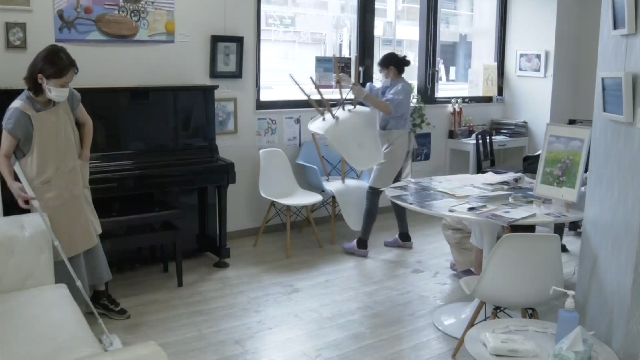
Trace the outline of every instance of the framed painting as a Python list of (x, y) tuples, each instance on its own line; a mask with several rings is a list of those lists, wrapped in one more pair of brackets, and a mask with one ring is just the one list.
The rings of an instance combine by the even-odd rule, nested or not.
[(23, 22), (5, 22), (5, 45), (7, 49), (27, 49), (27, 24)]
[(546, 51), (542, 50), (540, 51), (517, 51), (516, 58), (516, 75), (518, 76), (541, 77), (545, 77), (546, 67)]
[(634, 109), (633, 102), (633, 75), (629, 72), (621, 72), (617, 73), (598, 73), (598, 93), (601, 115), (605, 118), (617, 121), (632, 123), (634, 119), (633, 111)]
[(211, 35), (210, 54), (210, 78), (241, 79), (243, 70), (243, 50), (244, 38), (237, 36), (225, 36)]
[(552, 124), (548, 124), (546, 131), (535, 183), (534, 194), (538, 196), (573, 203), (577, 202), (584, 172), (589, 149), (591, 128), (587, 127)]
[(6, 10), (21, 11), (32, 11), (31, 4), (32, 0), (0, 0), (0, 11)]
[(215, 127), (216, 135), (225, 134), (235, 134), (238, 132), (237, 125), (237, 98), (228, 98), (226, 99), (215, 99)]
[(611, 35), (623, 35), (634, 34), (636, 31), (636, 26), (635, 19), (636, 21), (635, 0), (611, 0), (611, 22), (612, 26), (611, 31)]

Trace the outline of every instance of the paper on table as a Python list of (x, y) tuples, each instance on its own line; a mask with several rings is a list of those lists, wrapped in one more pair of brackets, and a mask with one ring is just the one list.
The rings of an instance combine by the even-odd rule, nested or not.
[(518, 221), (524, 219), (535, 216), (537, 213), (524, 209), (519, 208), (517, 209), (506, 209), (495, 212), (488, 213), (481, 215), (482, 218), (496, 222), (502, 225), (509, 225)]
[(476, 188), (468, 186), (464, 187), (448, 188), (437, 188), (438, 191), (457, 197), (465, 197), (473, 195), (483, 194), (486, 193), (486, 192)]

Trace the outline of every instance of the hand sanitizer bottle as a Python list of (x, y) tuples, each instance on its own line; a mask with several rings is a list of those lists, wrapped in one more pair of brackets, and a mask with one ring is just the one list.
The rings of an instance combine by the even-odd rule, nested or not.
[(576, 293), (573, 291), (567, 290), (555, 287), (552, 287), (551, 294), (554, 290), (563, 291), (569, 295), (567, 300), (566, 300), (564, 309), (560, 309), (558, 312), (557, 325), (555, 337), (555, 342), (557, 344), (579, 326), (579, 315), (575, 309), (575, 302), (573, 297)]

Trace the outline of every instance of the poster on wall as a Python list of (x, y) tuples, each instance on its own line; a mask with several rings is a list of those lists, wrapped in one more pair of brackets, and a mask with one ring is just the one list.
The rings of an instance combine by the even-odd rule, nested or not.
[(416, 146), (413, 151), (413, 162), (421, 162), (430, 160), (431, 148), (431, 133), (420, 133), (415, 135)]
[(256, 117), (256, 124), (257, 128), (256, 133), (256, 143), (259, 149), (263, 149), (276, 146), (278, 142), (277, 130), (278, 128), (277, 119), (270, 117), (259, 116), (261, 117)]
[(54, 30), (56, 42), (138, 42), (171, 43), (175, 42), (175, 22), (174, 18), (175, 0), (54, 0)]
[[(325, 89), (333, 89), (335, 86), (333, 79), (335, 66), (333, 57), (321, 56), (315, 56), (315, 81), (318, 88)], [(336, 57), (335, 62), (340, 73), (343, 73), (351, 76), (352, 73), (351, 68), (351, 58), (347, 57)]]
[(285, 146), (290, 147), (300, 147), (300, 138), (301, 126), (300, 128), (301, 120), (301, 116), (284, 116), (284, 132)]

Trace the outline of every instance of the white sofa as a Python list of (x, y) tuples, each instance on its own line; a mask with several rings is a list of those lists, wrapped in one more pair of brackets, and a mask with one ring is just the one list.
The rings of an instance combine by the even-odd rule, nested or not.
[(0, 360), (31, 360), (36, 359), (59, 360), (72, 360), (76, 359), (89, 360), (168, 360), (167, 355), (153, 342), (127, 347), (116, 351), (104, 352), (100, 344), (92, 332), (83, 315), (65, 285), (56, 285), (54, 281), (52, 244), (41, 218), (36, 214), (6, 217), (0, 217)]

